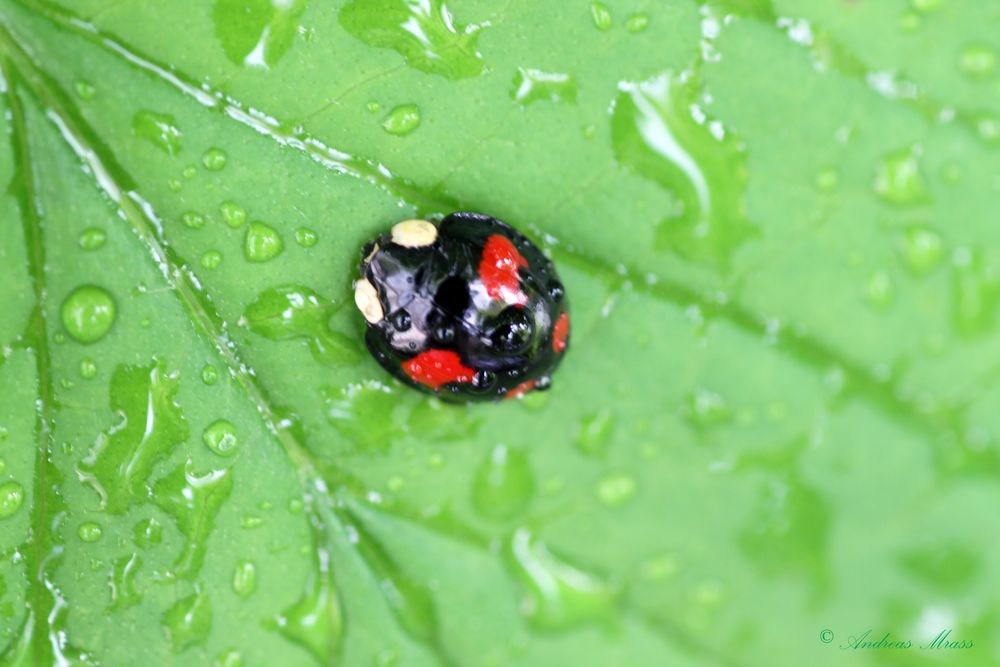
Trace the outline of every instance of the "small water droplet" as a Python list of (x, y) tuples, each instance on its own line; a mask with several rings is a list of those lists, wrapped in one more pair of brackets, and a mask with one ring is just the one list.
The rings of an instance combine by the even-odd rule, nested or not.
[(874, 187), (876, 194), (888, 203), (896, 205), (912, 205), (927, 201), (929, 197), (924, 178), (921, 172), (918, 157), (918, 152), (913, 146), (887, 154), (882, 159), (878, 167)]
[(226, 457), (233, 455), (239, 445), (237, 434), (234, 425), (226, 420), (220, 419), (208, 426), (203, 433), (203, 442), (209, 449), (219, 456)]
[(210, 171), (220, 171), (226, 166), (227, 160), (227, 154), (221, 149), (212, 147), (202, 155), (202, 163), (205, 168)]
[(627, 32), (635, 34), (643, 31), (649, 26), (649, 18), (647, 14), (643, 13), (637, 13), (628, 17), (625, 25)]
[(95, 250), (99, 249), (105, 245), (107, 239), (106, 234), (102, 229), (96, 227), (92, 227), (83, 231), (78, 238), (78, 243), (81, 248), (85, 250)]
[(167, 183), (168, 189), (172, 192), (176, 193), (180, 191), (183, 187), (182, 182), (178, 179), (174, 178), (170, 178)]
[(192, 646), (204, 644), (208, 637), (211, 628), (212, 610), (209, 598), (204, 592), (198, 591), (177, 601), (163, 615), (161, 621), (174, 653), (179, 653)]
[(288, 511), (292, 514), (300, 514), (304, 508), (304, 504), (302, 500), (298, 498), (292, 498), (288, 503)]
[(111, 329), (116, 317), (116, 305), (111, 295), (105, 289), (92, 285), (80, 286), (67, 296), (62, 305), (61, 312), (63, 326), (71, 337), (80, 343), (89, 344), (98, 341)]
[(905, 231), (902, 237), (901, 252), (903, 259), (910, 271), (917, 275), (923, 275), (934, 269), (940, 262), (944, 254), (944, 243), (940, 235), (932, 229), (922, 226), (912, 226)]
[(414, 104), (406, 104), (395, 107), (391, 110), (382, 121), (382, 127), (387, 133), (397, 136), (404, 136), (410, 134), (419, 126), (421, 119), (419, 108)]
[(728, 421), (731, 416), (731, 411), (728, 403), (725, 398), (716, 392), (700, 386), (688, 396), (684, 409), (685, 415), (692, 424), (699, 427), (707, 427), (720, 425)]
[(640, 571), (642, 579), (654, 583), (661, 583), (670, 579), (677, 573), (680, 568), (680, 564), (675, 556), (668, 554), (662, 554), (646, 560), (640, 566)]
[(208, 250), (200, 257), (200, 262), (203, 267), (210, 270), (214, 269), (221, 265), (223, 258), (222, 254), (216, 250)]
[(614, 473), (606, 476), (599, 481), (597, 487), (597, 497), (602, 503), (611, 507), (619, 507), (624, 505), (634, 497), (637, 485), (634, 477), (626, 473)]
[(894, 296), (894, 288), (891, 278), (887, 272), (883, 270), (876, 270), (871, 273), (868, 280), (866, 288), (866, 292), (869, 302), (873, 305), (880, 308), (886, 308), (891, 304)]
[(298, 244), (303, 247), (310, 247), (315, 246), (318, 241), (318, 235), (314, 230), (304, 227), (300, 227), (295, 232), (295, 239)]
[(277, 256), (283, 251), (284, 245), (280, 234), (273, 228), (261, 222), (250, 222), (246, 233), (244, 247), (246, 259), (251, 262), (266, 262)]
[(236, 228), (242, 225), (247, 220), (247, 212), (243, 207), (236, 203), (231, 201), (227, 201), (220, 205), (220, 212), (225, 223), (232, 228)]
[(584, 417), (580, 425), (575, 442), (576, 447), (582, 452), (591, 456), (604, 456), (612, 435), (614, 424), (614, 419), (610, 412), (603, 411)]
[(97, 373), (97, 366), (93, 359), (89, 358), (85, 358), (80, 361), (79, 372), (82, 378), (87, 379), (91, 379), (95, 377)]
[(535, 491), (535, 481), (527, 455), (523, 449), (497, 445), (486, 455), (476, 471), (473, 484), (473, 504), (477, 511), (487, 518), (499, 520), (508, 519), (522, 513), (530, 503)]
[(236, 564), (233, 577), (232, 584), (233, 590), (240, 596), (245, 598), (251, 595), (256, 589), (256, 570), (253, 563), (246, 560), (242, 560)]
[(24, 490), (22, 486), (15, 481), (8, 481), (0, 484), (0, 519), (5, 519), (14, 515), (22, 505), (24, 497)]
[(78, 536), (82, 541), (90, 543), (95, 542), (101, 538), (102, 534), (102, 527), (98, 524), (94, 522), (84, 522), (78, 528)]
[(816, 186), (821, 192), (828, 193), (836, 189), (839, 183), (839, 172), (834, 168), (828, 167), (823, 169), (817, 174), (815, 182)]
[(133, 529), (133, 538), (137, 546), (144, 549), (149, 548), (158, 544), (162, 541), (162, 527), (159, 521), (153, 517), (139, 521)]
[(219, 375), (218, 371), (212, 364), (206, 364), (202, 370), (201, 377), (203, 382), (207, 385), (213, 385), (218, 381)]
[(196, 229), (204, 227), (206, 221), (204, 216), (196, 212), (189, 211), (181, 215), (181, 221), (188, 228)]
[(366, 104), (366, 109), (368, 112), (373, 114), (378, 112), (381, 108), (381, 105), (375, 100), (369, 100)]
[(997, 53), (990, 47), (984, 44), (967, 45), (960, 53), (959, 66), (962, 72), (972, 78), (983, 79), (993, 74), (997, 66)]
[(924, 13), (929, 13), (939, 8), (943, 4), (943, 0), (912, 0), (912, 5), (915, 10)]
[(175, 123), (174, 117), (168, 114), (157, 113), (149, 110), (140, 110), (133, 115), (132, 128), (135, 135), (151, 143), (170, 155), (176, 155), (180, 152), (182, 144), (182, 133)]
[(193, 179), (197, 174), (197, 168), (193, 165), (189, 165), (183, 169), (181, 173), (183, 178), (189, 180)]
[(613, 24), (613, 18), (609, 8), (601, 2), (592, 2), (590, 6), (590, 12), (593, 23), (598, 30), (605, 31), (610, 30)]
[(90, 100), (94, 98), (96, 94), (96, 88), (88, 82), (80, 80), (74, 84), (74, 89), (79, 97), (84, 100)]
[(229, 649), (217, 656), (213, 662), (213, 667), (243, 667), (244, 664), (242, 656), (236, 649)]
[(240, 524), (242, 528), (252, 530), (261, 527), (264, 522), (263, 518), (256, 515), (246, 514), (241, 517)]

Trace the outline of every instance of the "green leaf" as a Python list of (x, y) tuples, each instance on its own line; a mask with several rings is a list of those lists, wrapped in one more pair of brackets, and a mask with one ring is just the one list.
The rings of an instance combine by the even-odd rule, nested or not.
[[(996, 224), (1000, 113), (998, 17), (992, 3), (705, 0), (569, 2), (401, 0), (263, 1), (6, 0), (0, 4), (0, 397), (0, 665), (325, 665), (654, 667), (830, 664), (849, 654), (839, 648), (865, 632), (926, 645), (941, 631), (973, 648), (864, 651), (871, 664), (984, 665), (995, 663), (999, 540), (992, 510), (999, 503), (1000, 229)], [(572, 306), (573, 344), (549, 391), (494, 405), (448, 406), (394, 382), (364, 350), (362, 319), (350, 301), (362, 244), (398, 221), (457, 210), (490, 212), (531, 234), (555, 260)]]

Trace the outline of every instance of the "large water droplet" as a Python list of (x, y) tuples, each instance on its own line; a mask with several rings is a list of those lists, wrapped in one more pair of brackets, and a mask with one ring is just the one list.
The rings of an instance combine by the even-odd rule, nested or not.
[(919, 151), (914, 147), (909, 147), (888, 154), (883, 157), (878, 167), (874, 187), (875, 192), (885, 201), (892, 204), (901, 206), (918, 204), (929, 200), (929, 194), (919, 164)]
[(103, 533), (102, 527), (98, 524), (94, 522), (84, 522), (78, 528), (78, 537), (84, 542), (92, 543), (100, 539)]
[(518, 67), (514, 76), (511, 94), (512, 99), (524, 105), (528, 105), (535, 101), (544, 100), (555, 102), (575, 102), (577, 97), (577, 85), (575, 79), (568, 74), (562, 73), (547, 72), (536, 69)]
[(86, 344), (94, 343), (100, 339), (111, 329), (116, 317), (116, 308), (115, 301), (107, 290), (93, 285), (80, 286), (67, 296), (62, 305), (61, 314), (63, 325), (69, 335), (79, 342)]
[(230, 422), (221, 418), (208, 426), (203, 433), (203, 441), (206, 446), (216, 454), (222, 457), (228, 457), (233, 455), (239, 446), (239, 442), (234, 425)]
[(534, 627), (546, 630), (564, 630), (588, 621), (611, 621), (615, 615), (615, 590), (596, 576), (559, 558), (553, 554), (525, 528), (520, 528), (512, 537), (510, 547), (511, 564), (517, 575), (526, 588), (528, 595), (525, 606), (525, 612)]
[(175, 155), (180, 152), (182, 143), (182, 133), (176, 125), (174, 117), (168, 114), (162, 114), (147, 110), (139, 110), (133, 117), (132, 127), (135, 135), (151, 143), (170, 155)]
[(246, 560), (237, 563), (234, 572), (232, 584), (233, 590), (242, 597), (249, 597), (256, 589), (256, 569), (253, 563)]
[(282, 252), (284, 245), (280, 234), (273, 228), (261, 222), (251, 222), (246, 232), (244, 248), (246, 259), (251, 262), (265, 262), (271, 260)]
[(163, 615), (161, 621), (174, 653), (179, 653), (192, 646), (203, 645), (206, 641), (211, 630), (212, 610), (209, 598), (204, 592), (198, 591), (177, 601)]
[(5, 519), (14, 515), (22, 505), (24, 498), (24, 489), (19, 483), (11, 480), (0, 484), (0, 519)]
[(484, 459), (476, 471), (473, 484), (473, 504), (477, 511), (484, 516), (493, 519), (508, 519), (522, 513), (531, 501), (535, 491), (535, 481), (527, 455), (523, 449), (497, 445)]
[(391, 110), (382, 121), (382, 127), (387, 133), (397, 136), (404, 136), (410, 134), (419, 126), (421, 119), (419, 108), (414, 104), (406, 104), (395, 107)]
[(613, 25), (613, 18), (609, 8), (604, 4), (600, 2), (592, 2), (590, 8), (591, 18), (595, 27), (599, 30), (604, 31), (610, 30)]

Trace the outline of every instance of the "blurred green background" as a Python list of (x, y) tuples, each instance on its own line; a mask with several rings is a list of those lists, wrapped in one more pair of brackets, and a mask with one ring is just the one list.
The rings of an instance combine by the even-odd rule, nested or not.
[[(0, 0), (0, 304), (0, 665), (622, 666), (993, 665), (1000, 663), (998, 303), (1000, 299), (1000, 1), (965, 0), (543, 0)], [(572, 306), (572, 347), (550, 390), (498, 405), (446, 406), (393, 382), (366, 353), (350, 289), (361, 244), (402, 218), (484, 211), (527, 231), (555, 258)], [(911, 648), (865, 647), (886, 636)]]

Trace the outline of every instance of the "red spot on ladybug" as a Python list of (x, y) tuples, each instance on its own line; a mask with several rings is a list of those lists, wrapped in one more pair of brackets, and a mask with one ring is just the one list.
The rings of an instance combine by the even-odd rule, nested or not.
[(479, 277), (491, 298), (500, 300), (509, 305), (524, 306), (527, 302), (527, 297), (521, 289), (521, 281), (518, 272), (519, 268), (528, 268), (529, 264), (510, 240), (498, 233), (489, 236), (485, 244), (479, 268)]
[(403, 363), (402, 368), (411, 379), (432, 389), (437, 390), (441, 385), (452, 382), (463, 383), (471, 382), (475, 374), (475, 370), (464, 365), (458, 354), (450, 350), (430, 349)]
[(569, 320), (567, 312), (563, 312), (557, 320), (553, 329), (553, 350), (557, 353), (561, 353), (565, 350), (569, 333)]
[(537, 383), (537, 380), (528, 380), (511, 389), (504, 397), (504, 400), (514, 399), (522, 396), (534, 389)]

